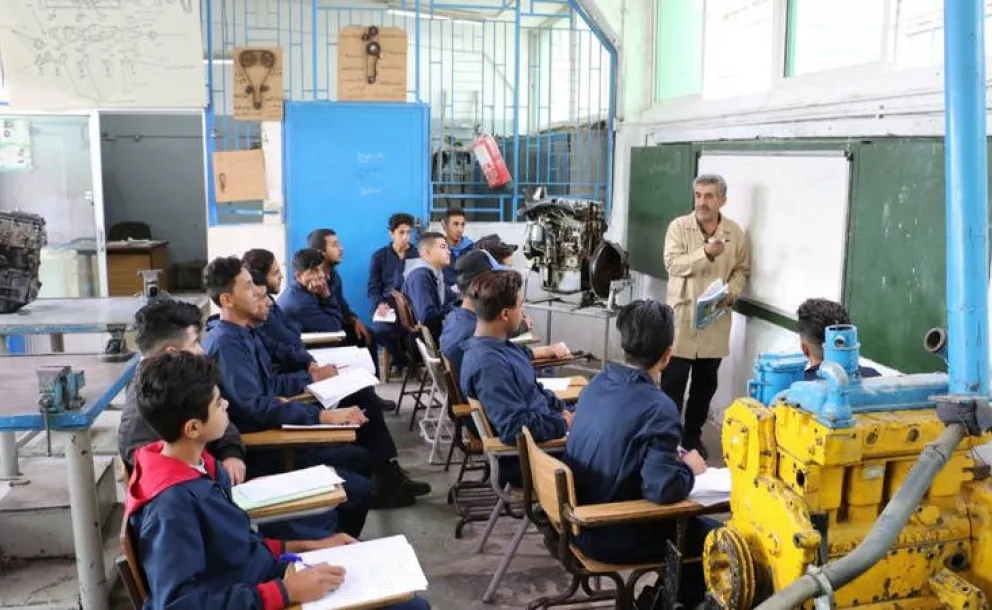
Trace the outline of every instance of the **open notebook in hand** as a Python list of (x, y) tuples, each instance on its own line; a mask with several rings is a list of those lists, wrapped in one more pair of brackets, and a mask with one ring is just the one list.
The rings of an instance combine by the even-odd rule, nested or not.
[(380, 314), (378, 310), (374, 312), (372, 320), (374, 322), (389, 323), (391, 324), (397, 322), (397, 315), (395, 310), (391, 308), (388, 308), (385, 314)]
[(357, 368), (363, 369), (375, 376), (375, 365), (371, 355), (367, 348), (355, 346), (343, 346), (308, 350), (310, 354), (319, 366), (333, 365), (342, 371)]
[(349, 368), (340, 370), (336, 376), (308, 385), (307, 390), (326, 408), (331, 409), (336, 408), (342, 399), (362, 389), (378, 385), (378, 379), (371, 373), (362, 368)]
[(301, 610), (337, 610), (380, 607), (377, 602), (394, 602), (413, 593), (427, 589), (428, 582), (414, 550), (404, 535), (397, 535), (389, 537), (305, 553), (300, 556), (301, 562), (296, 564), (296, 569), (306, 569), (303, 564), (310, 566), (325, 563), (345, 568), (344, 581), (340, 587), (319, 600), (303, 604)]
[(344, 482), (333, 468), (323, 465), (292, 471), (281, 474), (256, 478), (232, 488), (232, 498), (237, 505), (245, 511), (301, 499), (333, 491), (336, 486)]

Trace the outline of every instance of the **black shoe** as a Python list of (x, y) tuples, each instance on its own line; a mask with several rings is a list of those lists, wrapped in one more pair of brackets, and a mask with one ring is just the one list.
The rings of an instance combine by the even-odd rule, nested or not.
[(396, 484), (394, 477), (385, 471), (376, 474), (372, 477), (373, 487), (370, 509), (392, 509), (413, 506), (416, 502), (416, 498), (410, 490)]
[(390, 377), (393, 378), (402, 379), (404, 375), (405, 371), (405, 367), (402, 365), (393, 365), (390, 370)]
[(384, 413), (387, 412), (395, 411), (397, 406), (396, 401), (384, 399), (376, 395), (381, 409)]
[(389, 468), (393, 471), (391, 475), (395, 484), (411, 493), (417, 497), (426, 495), (431, 492), (431, 487), (428, 483), (414, 480), (410, 478), (405, 470), (395, 460), (389, 463)]

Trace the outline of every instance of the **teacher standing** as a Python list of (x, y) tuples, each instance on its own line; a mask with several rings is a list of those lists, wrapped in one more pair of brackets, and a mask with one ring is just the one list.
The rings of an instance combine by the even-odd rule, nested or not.
[(729, 293), (720, 306), (730, 308), (745, 286), (750, 273), (750, 250), (745, 233), (738, 224), (720, 213), (726, 202), (727, 185), (722, 175), (704, 174), (693, 180), (694, 212), (672, 220), (667, 229), (664, 248), (664, 262), (668, 274), (667, 301), (674, 311), (676, 328), (673, 357), (662, 373), (661, 388), (682, 410), (687, 385), (691, 374), (691, 384), (685, 407), (685, 423), (683, 435), (683, 447), (688, 450), (695, 449), (707, 458), (701, 439), (703, 426), (707, 420), (711, 400), (717, 388), (719, 366), (723, 357), (729, 356), (729, 339), (732, 317), (728, 311), (703, 329), (697, 330), (695, 324), (695, 303), (711, 283), (719, 279), (727, 284)]

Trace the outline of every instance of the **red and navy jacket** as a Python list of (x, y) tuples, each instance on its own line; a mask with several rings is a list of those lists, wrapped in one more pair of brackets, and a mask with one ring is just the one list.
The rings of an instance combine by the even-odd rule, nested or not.
[(144, 610), (174, 610), (197, 609), (226, 610), (282, 610), (290, 604), (282, 577), (288, 565), (278, 559), (285, 549), (285, 542), (262, 538), (251, 529), (248, 515), (233, 503), (230, 494), (230, 482), (223, 468), (217, 468), (214, 458), (204, 451), (203, 456), (206, 475), (182, 461), (161, 454), (164, 444), (160, 441), (141, 448), (135, 453), (133, 472), (128, 485), (125, 513), (133, 533), (136, 553), (146, 580), (149, 597)]

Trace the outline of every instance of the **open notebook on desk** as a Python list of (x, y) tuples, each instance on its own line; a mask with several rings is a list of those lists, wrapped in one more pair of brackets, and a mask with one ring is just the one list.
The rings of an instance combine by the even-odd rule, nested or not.
[(559, 392), (567, 390), (572, 382), (571, 378), (565, 377), (558, 378), (556, 377), (544, 377), (538, 378), (538, 382), (542, 387), (543, 389), (555, 392)]
[(343, 341), (346, 337), (346, 333), (343, 331), (325, 332), (321, 332), (301, 333), (301, 339), (305, 345), (317, 344), (336, 341)]
[(345, 567), (345, 579), (340, 587), (319, 600), (303, 604), (302, 610), (341, 610), (371, 607), (377, 602), (393, 601), (403, 596), (427, 589), (428, 583), (415, 552), (404, 535), (398, 535), (389, 537), (311, 552), (303, 553), (296, 569), (307, 569), (301, 564), (312, 565), (323, 563)]
[(534, 335), (530, 332), (528, 332), (523, 334), (515, 336), (509, 339), (510, 342), (517, 345), (525, 345), (536, 342)]
[(378, 385), (378, 380), (375, 375), (362, 368), (348, 368), (338, 370), (338, 374), (333, 377), (308, 385), (307, 389), (326, 409), (335, 409), (344, 398), (362, 389)]
[(724, 502), (729, 501), (731, 489), (731, 478), (729, 468), (714, 468), (710, 467), (703, 473), (695, 477), (694, 486), (688, 498), (704, 506), (710, 506)]
[(239, 507), (246, 511), (302, 499), (333, 491), (336, 486), (344, 482), (334, 469), (325, 465), (322, 465), (275, 475), (256, 478), (232, 488), (232, 498)]
[(356, 368), (363, 369), (375, 376), (375, 365), (371, 355), (367, 348), (355, 346), (342, 346), (309, 350), (310, 354), (319, 366), (334, 365), (343, 371)]

